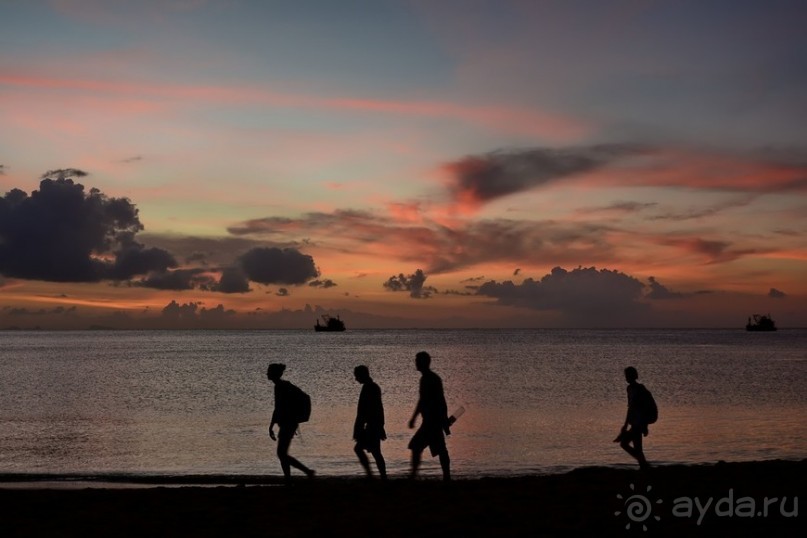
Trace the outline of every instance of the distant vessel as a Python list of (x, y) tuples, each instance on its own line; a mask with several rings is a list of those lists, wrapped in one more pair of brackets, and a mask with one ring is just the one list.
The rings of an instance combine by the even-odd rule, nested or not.
[(332, 317), (326, 314), (322, 316), (322, 317), (325, 322), (325, 325), (320, 324), (318, 319), (314, 327), (316, 332), (332, 332), (345, 331), (345, 326), (344, 322), (340, 319), (338, 315), (336, 317)]
[(749, 316), (746, 328), (747, 331), (776, 331), (777, 329), (775, 323), (769, 314), (765, 315), (753, 314), (753, 320)]

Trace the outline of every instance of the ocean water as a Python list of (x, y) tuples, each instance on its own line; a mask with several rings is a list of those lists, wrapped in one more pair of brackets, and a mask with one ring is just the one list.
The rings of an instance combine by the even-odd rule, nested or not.
[[(556, 472), (589, 465), (635, 465), (614, 442), (627, 410), (623, 367), (633, 364), (658, 401), (661, 416), (645, 439), (645, 452), (653, 464), (807, 458), (807, 329), (753, 334), (740, 330), (364, 330), (331, 333), (268, 331), (138, 331), (0, 332), (0, 474), (107, 475), (214, 475), (277, 476), (281, 472), (268, 431), (274, 388), (264, 375), (270, 361), (288, 365), (284, 377), (305, 389), (313, 398), (312, 416), (292, 443), (290, 453), (326, 477), (361, 475), (350, 438), (360, 386), (353, 378), (353, 367), (364, 363), (383, 390), (388, 438), (382, 446), (391, 475), (404, 475), (410, 466), (407, 443), (413, 432), (406, 425), (417, 399), (419, 374), (414, 367), (414, 354), (424, 349), (433, 356), (432, 367), (443, 379), (449, 409), (466, 408), (447, 441), (455, 476), (513, 475)], [(422, 474), (439, 476), (439, 463), (425, 452)]]

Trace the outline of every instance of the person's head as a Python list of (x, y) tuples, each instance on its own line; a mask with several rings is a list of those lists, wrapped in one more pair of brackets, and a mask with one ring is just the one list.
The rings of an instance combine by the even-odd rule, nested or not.
[(354, 374), (355, 378), (359, 383), (363, 383), (369, 380), (370, 376), (368, 367), (364, 365), (359, 365), (354, 368)]
[(431, 356), (426, 351), (422, 351), (417, 353), (415, 358), (416, 366), (417, 370), (422, 372), (427, 371), (430, 367), (431, 360)]
[(638, 378), (638, 373), (635, 367), (630, 366), (625, 368), (624, 372), (625, 378), (628, 383), (634, 383)]
[(268, 366), (267, 373), (267, 378), (274, 382), (278, 381), (281, 377), (286, 367), (285, 364), (273, 363)]

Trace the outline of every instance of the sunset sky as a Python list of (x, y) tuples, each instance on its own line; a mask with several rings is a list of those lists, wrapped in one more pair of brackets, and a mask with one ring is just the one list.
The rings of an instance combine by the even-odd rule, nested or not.
[(310, 327), (323, 312), (338, 313), (353, 327), (742, 327), (753, 313), (771, 313), (780, 327), (807, 327), (807, 7), (798, 1), (484, 1), (32, 0), (0, 4), (0, 328)]

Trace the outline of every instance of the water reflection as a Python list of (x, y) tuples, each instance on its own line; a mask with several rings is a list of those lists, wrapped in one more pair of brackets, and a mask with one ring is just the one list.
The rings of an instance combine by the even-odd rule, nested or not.
[[(338, 346), (305, 331), (257, 331), (249, 332), (174, 332), (2, 333), (4, 353), (0, 360), (0, 472), (136, 472), (277, 474), (276, 456), (267, 435), (273, 393), (264, 376), (268, 362), (286, 362), (306, 384), (313, 401), (313, 415), (294, 442), (294, 451), (321, 474), (360, 475), (353, 451), (352, 431), (356, 401), (355, 363), (366, 364), (383, 390), (388, 439), (383, 446), (390, 475), (407, 473), (410, 430), (406, 427), (418, 389), (418, 374), (411, 365), (415, 351), (430, 349), (444, 382), (449, 410), (463, 404), (467, 411), (448, 439), (455, 474), (492, 473), (508, 474), (570, 466), (631, 463), (611, 441), (625, 415), (623, 365), (635, 364), (659, 401), (662, 417), (645, 442), (646, 451), (661, 462), (804, 457), (807, 444), (807, 394), (803, 389), (807, 376), (807, 331), (782, 331), (766, 344), (737, 331), (359, 331), (341, 334)], [(425, 458), (421, 474), (439, 476), (439, 463)]]

